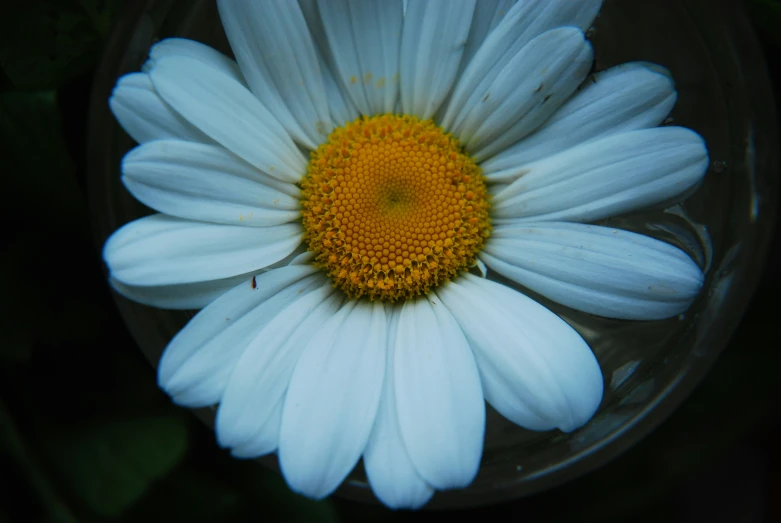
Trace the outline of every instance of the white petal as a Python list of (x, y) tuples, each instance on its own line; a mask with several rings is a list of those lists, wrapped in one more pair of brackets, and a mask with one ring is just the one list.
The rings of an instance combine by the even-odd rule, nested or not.
[(400, 67), (400, 93), (403, 113), (415, 115), (423, 119), (430, 119), (434, 114), (449, 92), (459, 66), (475, 7), (475, 0), (463, 0), (456, 2), (449, 0), (410, 0), (406, 11), (401, 42)]
[(255, 437), (244, 444), (233, 447), (230, 452), (233, 457), (240, 459), (252, 459), (267, 454), (269, 448), (275, 449), (278, 445), (278, 438), (284, 401), (280, 400), (273, 408), (272, 412), (268, 419), (265, 423), (261, 432)]
[(358, 118), (360, 114), (348, 94), (340, 86), (324, 59), (321, 59), (321, 69), (323, 73), (329, 105), (329, 109), (334, 125), (341, 126)]
[(221, 1), (217, 2), (221, 19), (231, 46), (252, 91), (269, 111), (273, 114), (297, 142), (311, 149), (322, 143), (333, 128), (329, 112), (324, 82), (314, 45), (301, 10), (295, 1), (279, 2)]
[(181, 38), (167, 38), (153, 45), (149, 53), (149, 61), (142, 67), (146, 71), (152, 70), (157, 60), (166, 57), (187, 57), (196, 59), (213, 68), (230, 76), (240, 83), (246, 84), (237, 63), (213, 48), (193, 40)]
[(198, 313), (173, 339), (166, 348), (158, 367), (158, 380), (160, 387), (180, 402), (189, 406), (202, 406), (215, 404), (220, 400), (233, 367), (251, 339), (271, 321), (279, 310), (313, 287), (322, 285), (324, 280), (312, 266), (293, 266), (270, 271), (242, 283), (224, 294)]
[(154, 140), (170, 138), (198, 142), (209, 143), (214, 142), (196, 127), (191, 124), (160, 98), (147, 74), (143, 73), (132, 73), (123, 76), (119, 79), (109, 100), (109, 104), (112, 112), (123, 129), (138, 143), (143, 143)]
[(484, 278), (487, 277), (487, 267), (479, 258), (475, 260), (475, 266), (480, 276)]
[(533, 131), (560, 107), (579, 86), (588, 73), (593, 59), (593, 52), (583, 33), (578, 28), (566, 27), (549, 30), (535, 38), (515, 54), (498, 72), (491, 81), (482, 83), (470, 95), (451, 126), (447, 127), (479, 161), (494, 151), (503, 149)]
[(124, 158), (122, 164), (123, 181), (128, 190), (141, 202), (158, 211), (177, 217), (208, 222), (252, 226), (269, 226), (283, 224), (297, 219), (300, 215), (297, 197), (299, 190), (294, 186), (267, 176), (220, 146), (168, 140), (161, 140), (142, 145), (129, 152)]
[(188, 310), (201, 309), (220, 296), (240, 283), (249, 281), (254, 272), (241, 274), (233, 277), (216, 280), (174, 285), (152, 286), (137, 286), (127, 285), (111, 277), (110, 284), (115, 291), (127, 298), (145, 305), (167, 309), (179, 309)]
[(570, 307), (597, 315), (614, 318), (644, 320), (667, 318), (684, 312), (698, 295), (703, 283), (703, 274), (697, 265), (683, 251), (669, 244), (638, 234), (606, 227), (572, 223), (549, 222), (548, 223), (496, 226), (481, 256), (493, 270), (547, 297)]
[(475, 54), (491, 31), (496, 27), (516, 2), (516, 0), (480, 0), (475, 11), (469, 31), (457, 77), (460, 78), (462, 72), (471, 61)]
[(298, 359), (311, 338), (316, 335), (326, 321), (338, 311), (343, 295), (334, 293), (336, 289), (327, 281), (323, 286), (308, 294), (298, 298), (276, 315), (273, 321), (255, 335), (238, 361), (229, 379), (218, 410), (215, 426), (219, 443), (222, 447), (252, 446), (258, 456), (274, 451), (278, 445), (280, 421), (275, 424), (273, 418), (275, 408), (283, 399)]
[(377, 2), (370, 2), (362, 0), (319, 0), (318, 5), (334, 62), (337, 79), (349, 94), (355, 105), (361, 113), (369, 115), (393, 112), (398, 95), (399, 81), (399, 54), (403, 17), (402, 0), (392, 0)]
[(163, 99), (189, 121), (210, 137), (259, 169), (280, 180), (291, 182), (297, 182), (306, 170), (306, 160), (280, 124), (252, 93), (232, 77), (213, 68), (196, 59), (185, 57), (164, 57), (156, 61), (149, 74), (155, 88)]
[(677, 99), (677, 94), (670, 76), (649, 67), (642, 63), (627, 63), (594, 75), (592, 80), (586, 80), (584, 87), (569, 100), (539, 129), (532, 135), (484, 162), (481, 166), (487, 179), (492, 182), (511, 181), (524, 169), (526, 164), (558, 153), (581, 143), (628, 131), (654, 127), (662, 123), (672, 109)]
[(701, 137), (691, 130), (677, 127), (664, 127), (626, 132), (577, 146), (564, 152), (528, 165), (527, 171), (493, 198), (492, 214), (497, 224), (518, 219), (538, 221), (543, 220), (592, 221), (627, 212), (669, 200), (697, 184), (705, 174), (709, 163), (707, 150)]
[(311, 264), (315, 257), (315, 253), (312, 251), (305, 251), (301, 253), (294, 256), (287, 265), (294, 265)]
[(149, 286), (128, 285), (118, 281), (114, 277), (109, 277), (109, 282), (115, 291), (127, 298), (146, 305), (167, 309), (195, 310), (203, 308), (220, 296), (240, 283), (250, 281), (253, 275), (294, 264), (310, 264), (314, 256), (311, 252), (299, 253), (304, 248), (301, 246), (280, 261), (269, 265), (258, 271), (254, 271), (227, 278), (182, 284)]
[(477, 90), (485, 94), (485, 86), (492, 84), (496, 78), (510, 60), (531, 40), (545, 32), (557, 28), (567, 26), (577, 27), (584, 31), (590, 26), (601, 5), (601, 0), (549, 0), (545, 1), (525, 1), (516, 3), (487, 37), (463, 72), (460, 76), (449, 101), (441, 125), (451, 131), (468, 100)]
[(482, 450), (485, 425), (485, 409), (478, 370), (469, 344), (455, 319), (436, 297), (431, 295), (414, 300), (406, 300), (401, 312), (395, 346), (394, 370), (395, 394), (400, 431), (407, 450), (414, 465), (423, 478), (437, 489), (462, 488), (471, 483), (478, 471)]
[(533, 430), (547, 429), (550, 424), (564, 431), (572, 431), (586, 423), (596, 411), (601, 400), (603, 388), (602, 376), (596, 359), (586, 343), (569, 325), (547, 309), (525, 296), (500, 284), (466, 273), (457, 280), (439, 288), (437, 293), (458, 321), (474, 352), (480, 373), (486, 400), (504, 416), (520, 425)]
[(322, 55), (329, 63), (332, 58), (325, 29), (323, 23), (319, 10), (317, 0), (298, 0), (298, 4), (305, 19), (312, 39), (316, 48), (320, 51)]
[(341, 85), (334, 73), (335, 67), (332, 53), (330, 49), (317, 4), (317, 0), (297, 0), (303, 14), (316, 49), (325, 85), (329, 109), (334, 125), (340, 126), (357, 118), (360, 114), (346, 91)]
[(382, 389), (386, 355), (387, 320), (383, 304), (379, 302), (352, 302), (347, 304), (323, 326), (306, 347), (297, 364), (289, 385), (283, 411), (279, 449), (279, 461), (284, 476), (292, 490), (314, 498), (323, 498), (335, 490), (356, 464), (364, 449), (373, 425)]
[(389, 315), (386, 368), (383, 389), (374, 425), (363, 456), (367, 477), (374, 493), (381, 502), (392, 509), (417, 509), (426, 504), (435, 491), (420, 475), (413, 464), (402, 440), (397, 413), (395, 394), (393, 364), (395, 353), (395, 344), (400, 307), (393, 307)]
[(156, 214), (128, 223), (113, 233), (104, 246), (103, 256), (114, 278), (125, 284), (146, 286), (191, 283), (225, 278), (263, 268), (282, 259), (289, 254), (301, 243), (302, 235), (301, 225), (294, 223), (268, 227), (248, 227), (213, 224), (192, 221)]
[(487, 402), (506, 418), (527, 430), (536, 431), (548, 431), (557, 428), (557, 421), (553, 421), (556, 416), (543, 418), (535, 406), (534, 399), (529, 399), (525, 396), (523, 391), (519, 392), (518, 387), (514, 380), (519, 379), (506, 369), (501, 369), (495, 366), (491, 362), (481, 358), (480, 354), (476, 352), (475, 358), (479, 368), (484, 395)]
[[(517, 0), (480, 0), (476, 5), (461, 59), (455, 78), (460, 79), (464, 71), (487, 36), (499, 23)], [(451, 89), (434, 118), (437, 122), (441, 121), (446, 109), (449, 105), (449, 97), (453, 94)]]

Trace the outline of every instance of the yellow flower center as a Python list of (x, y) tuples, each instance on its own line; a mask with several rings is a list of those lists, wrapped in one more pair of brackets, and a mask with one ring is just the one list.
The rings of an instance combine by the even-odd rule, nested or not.
[(457, 140), (430, 121), (422, 121), (415, 117), (386, 114), (372, 117), (363, 117), (334, 130), (325, 143), (312, 153), (307, 174), (301, 182), (301, 203), (305, 239), (316, 256), (315, 261), (348, 296), (393, 301), (418, 295), (452, 278), (460, 271), (472, 266), (491, 230), (487, 192), (480, 168), (463, 152)]

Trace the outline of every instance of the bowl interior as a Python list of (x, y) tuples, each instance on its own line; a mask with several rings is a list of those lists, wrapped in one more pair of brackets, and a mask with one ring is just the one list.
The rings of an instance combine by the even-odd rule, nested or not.
[[(603, 224), (656, 237), (684, 249), (706, 272), (706, 287), (689, 311), (673, 319), (649, 322), (611, 320), (568, 309), (494, 275), (496, 280), (526, 292), (561, 316), (586, 339), (599, 360), (605, 380), (605, 395), (599, 412), (586, 426), (573, 433), (550, 432), (538, 433), (519, 428), (488, 407), (484, 454), (480, 473), (472, 485), (463, 491), (437, 493), (430, 506), (466, 506), (493, 502), (533, 493), (578, 476), (610, 459), (642, 437), (686, 397), (727, 342), (745, 308), (761, 265), (774, 210), (776, 152), (772, 102), (761, 58), (746, 21), (738, 6), (700, 0), (607, 0), (589, 35), (595, 50), (595, 70), (599, 71), (625, 62), (641, 60), (661, 64), (671, 71), (680, 97), (667, 123), (692, 128), (705, 138), (712, 163), (703, 183), (685, 201), (607, 220)], [(90, 199), (96, 238), (100, 245), (118, 226), (151, 212), (127, 194), (118, 177), (121, 158), (134, 144), (110, 115), (106, 101), (118, 76), (139, 70), (151, 45), (159, 39), (175, 36), (195, 39), (232, 55), (212, 1), (167, 1), (132, 2), (113, 35), (95, 85), (90, 124)], [(143, 352), (154, 365), (168, 342), (193, 314), (149, 308), (116, 296), (120, 311)], [(374, 500), (359, 464), (339, 491), (340, 495), (361, 500)], [(197, 415), (211, 424), (213, 411), (202, 408)], [(260, 461), (276, 467), (274, 456)]]

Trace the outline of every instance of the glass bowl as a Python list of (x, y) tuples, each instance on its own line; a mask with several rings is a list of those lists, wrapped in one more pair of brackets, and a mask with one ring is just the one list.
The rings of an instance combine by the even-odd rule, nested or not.
[[(698, 131), (707, 142), (712, 163), (702, 185), (683, 203), (604, 220), (603, 224), (639, 232), (673, 243), (688, 252), (707, 274), (704, 289), (689, 311), (673, 319), (649, 322), (611, 320), (574, 311), (527, 292), (569, 322), (584, 337), (597, 355), (605, 380), (605, 394), (599, 411), (587, 425), (572, 433), (551, 432), (537, 433), (519, 428), (488, 407), (485, 445), (480, 472), (472, 485), (463, 490), (437, 493), (428, 507), (463, 507), (497, 502), (528, 495), (568, 481), (612, 459), (646, 435), (688, 396), (725, 346), (743, 314), (757, 281), (773, 224), (777, 178), (777, 138), (772, 97), (760, 51), (738, 3), (703, 0), (607, 0), (589, 35), (595, 50), (595, 70), (602, 70), (627, 61), (643, 60), (664, 65), (672, 72), (680, 96), (669, 121)], [(152, 0), (128, 3), (109, 42), (93, 90), (88, 151), (91, 216), (98, 245), (123, 224), (151, 212), (131, 197), (120, 181), (119, 168), (122, 157), (134, 144), (112, 117), (107, 102), (114, 83), (123, 74), (139, 70), (152, 43), (173, 36), (196, 39), (231, 55), (213, 0)], [(115, 295), (117, 306), (142, 351), (155, 366), (166, 344), (194, 313), (145, 307)], [(355, 500), (374, 501), (360, 463), (336, 493)], [(201, 409), (195, 412), (206, 424), (213, 424), (213, 409)], [(277, 467), (274, 455), (258, 460), (268, 466)]]

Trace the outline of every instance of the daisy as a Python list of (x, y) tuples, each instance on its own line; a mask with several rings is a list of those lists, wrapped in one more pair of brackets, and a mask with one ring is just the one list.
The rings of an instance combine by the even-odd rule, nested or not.
[(597, 360), (582, 337), (563, 320), (518, 290), (525, 288), (570, 307), (612, 319), (653, 320), (678, 315), (689, 307), (704, 283), (701, 269), (680, 249), (643, 235), (588, 223), (672, 200), (699, 184), (709, 160), (703, 139), (690, 129), (660, 126), (677, 101), (669, 71), (647, 63), (630, 63), (589, 76), (594, 54), (584, 34), (598, 13), (601, 1), (420, 0), (259, 2), (218, 1), (220, 16), (236, 61), (194, 40), (168, 39), (154, 45), (143, 71), (120, 77), (109, 104), (120, 124), (140, 145), (126, 154), (121, 167), (124, 184), (138, 200), (158, 212), (125, 225), (110, 237), (103, 250), (113, 288), (130, 299), (162, 308), (202, 309), (169, 344), (159, 365), (159, 384), (178, 404), (189, 407), (217, 406), (216, 433), (219, 444), (241, 459), (277, 452), (282, 472), (291, 489), (317, 499), (332, 493), (362, 458), (373, 492), (388, 507), (420, 508), (438, 490), (466, 487), (478, 472), (484, 438), (485, 402), (525, 429), (574, 431), (586, 423), (601, 404), (603, 380)]

